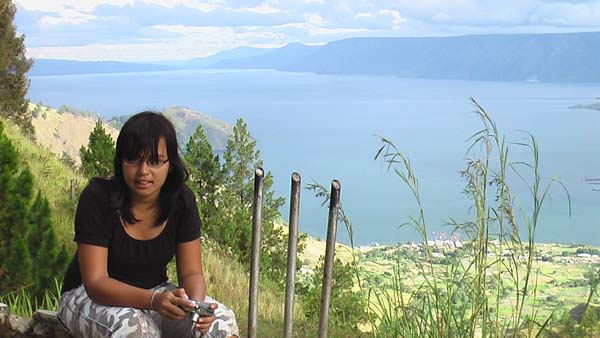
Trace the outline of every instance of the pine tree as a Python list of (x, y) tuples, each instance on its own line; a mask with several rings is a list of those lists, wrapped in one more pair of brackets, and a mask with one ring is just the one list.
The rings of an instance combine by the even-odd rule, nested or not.
[(215, 194), (218, 187), (222, 185), (222, 175), (220, 167), (220, 163), (218, 155), (213, 155), (211, 146), (204, 133), (202, 126), (200, 124), (194, 133), (190, 138), (186, 146), (185, 160), (190, 174), (189, 186), (194, 192), (198, 201), (198, 205), (203, 229), (203, 233), (212, 238), (216, 236), (220, 226), (213, 221), (217, 211)]
[(69, 257), (65, 247), (58, 247), (57, 239), (51, 220), (51, 211), (48, 202), (39, 192), (32, 204), (33, 178), (31, 173), (27, 167), (19, 169), (18, 162), (18, 154), (15, 148), (4, 134), (3, 129), (3, 124), (0, 123), (0, 294), (4, 291), (22, 287), (27, 287), (36, 300), (40, 300), (45, 290), (52, 286), (54, 278), (60, 278), (67, 264)]
[(15, 28), (13, 24), (16, 8), (11, 0), (0, 0), (0, 116), (12, 121), (21, 128), (22, 132), (33, 139), (34, 133), (34, 129), (31, 121), (32, 117), (28, 110), (28, 101), (26, 98), (29, 82), (25, 75), (32, 66), (32, 61), (27, 59), (24, 43), (24, 36), (17, 36)]
[(113, 161), (115, 150), (115, 143), (103, 127), (103, 123), (101, 119), (98, 119), (92, 132), (89, 137), (88, 147), (82, 146), (79, 151), (81, 159), (81, 167), (84, 175), (88, 177), (101, 176), (109, 176), (113, 170)]
[(33, 183), (33, 178), (29, 170), (25, 169), (18, 171), (18, 153), (12, 144), (3, 133), (3, 125), (0, 124), (0, 158), (0, 169), (2, 169), (0, 188), (0, 289), (17, 287), (21, 281), (27, 283), (31, 282), (31, 262), (28, 248), (26, 244), (28, 230), (28, 213)]
[(33, 203), (29, 217), (29, 231), (28, 242), (31, 249), (32, 259), (33, 264), (36, 268), (35, 281), (32, 293), (36, 298), (40, 299), (44, 294), (45, 289), (52, 285), (55, 278), (60, 277), (60, 272), (64, 271), (69, 259), (69, 253), (64, 245), (59, 247), (56, 234), (52, 225), (51, 218), (51, 212), (48, 201), (39, 191)]
[[(231, 248), (233, 253), (245, 264), (249, 264), (251, 251), (252, 211), (254, 180), (255, 168), (263, 165), (259, 152), (256, 148), (256, 142), (248, 132), (246, 123), (242, 119), (238, 119), (234, 128), (232, 137), (228, 140), (224, 156), (225, 161), (223, 165), (224, 178), (223, 189), (219, 190), (218, 199), (218, 223), (220, 228), (216, 238), (218, 242)], [(276, 197), (272, 189), (273, 177), (268, 171), (263, 180), (262, 238), (261, 253), (261, 271), (273, 281), (282, 286), (284, 285), (287, 257), (287, 239), (281, 227), (275, 227), (275, 223), (280, 217), (279, 209), (285, 202), (284, 197)], [(304, 247), (304, 237), (299, 237), (298, 253), (301, 253)]]

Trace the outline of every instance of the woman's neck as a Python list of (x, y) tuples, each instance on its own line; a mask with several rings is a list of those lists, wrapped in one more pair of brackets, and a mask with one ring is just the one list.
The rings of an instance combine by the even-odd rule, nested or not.
[(131, 199), (131, 208), (136, 218), (140, 220), (155, 219), (158, 215), (158, 202), (156, 199), (152, 200), (139, 200)]

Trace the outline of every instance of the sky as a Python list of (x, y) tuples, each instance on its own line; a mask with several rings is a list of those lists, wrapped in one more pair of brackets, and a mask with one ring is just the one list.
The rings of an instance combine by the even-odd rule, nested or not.
[(449, 36), (475, 34), (544, 33), (600, 31), (600, 0), (341, 0), (337, 1), (319, 0), (260, 0), (256, 1), (226, 0), (12, 0), (18, 8), (14, 23), (19, 34), (24, 34), (28, 57), (80, 60), (158, 61), (163, 60), (183, 60), (211, 55), (223, 50), (244, 46), (266, 48), (279, 47), (292, 42), (321, 45), (336, 40), (352, 37), (398, 37)]

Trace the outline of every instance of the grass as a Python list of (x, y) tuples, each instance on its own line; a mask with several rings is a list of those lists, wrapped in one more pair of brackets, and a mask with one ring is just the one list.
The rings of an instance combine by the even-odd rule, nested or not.
[[(535, 235), (539, 225), (538, 219), (549, 188), (554, 184), (563, 185), (554, 178), (545, 179), (539, 172), (539, 150), (535, 137), (526, 133), (526, 141), (510, 144), (528, 149), (531, 156), (529, 161), (510, 161), (509, 146), (484, 108), (472, 99), (476, 115), (482, 123), (482, 129), (471, 136), (467, 154), (466, 166), (461, 175), (466, 182), (464, 192), (472, 202), (470, 218), (464, 221), (448, 220), (450, 224), (469, 246), (468, 250), (457, 250), (454, 256), (441, 264), (434, 247), (429, 244), (427, 214), (420, 195), (419, 182), (408, 158), (391, 140), (381, 137), (382, 145), (374, 157), (387, 163), (388, 169), (404, 182), (414, 199), (417, 211), (405, 225), (412, 226), (420, 236), (423, 244), (408, 268), (407, 261), (399, 257), (395, 259), (395, 265), (391, 266), (389, 260), (371, 261), (356, 270), (358, 282), (366, 270), (383, 272), (393, 270), (384, 287), (369, 280), (361, 287), (363, 295), (369, 299), (371, 331), (375, 337), (539, 337), (548, 332), (552, 313), (540, 311), (543, 300), (540, 295), (548, 292), (547, 282), (550, 277), (536, 262), (539, 254), (536, 250)], [(528, 198), (518, 200), (512, 192), (510, 183), (516, 180), (526, 185), (529, 192)], [(352, 227), (341, 209), (340, 216), (352, 236)], [(531, 204), (527, 206), (517, 204), (519, 200), (529, 200)], [(318, 198), (326, 195), (322, 190), (314, 189)]]
[[(421, 258), (415, 262), (422, 280), (413, 281), (411, 286), (400, 279), (400, 268), (396, 269), (392, 292), (383, 293), (372, 289), (370, 295), (379, 308), (374, 314), (373, 330), (380, 336), (403, 337), (445, 337), (449, 336), (474, 337), (539, 337), (547, 330), (552, 314), (542, 314), (540, 294), (548, 290), (538, 287), (546, 277), (535, 263), (537, 258), (535, 236), (539, 224), (538, 219), (549, 188), (560, 181), (542, 178), (539, 169), (539, 151), (537, 142), (532, 135), (526, 134), (526, 141), (512, 144), (530, 150), (530, 161), (510, 161), (509, 146), (484, 108), (472, 99), (476, 115), (482, 123), (482, 129), (471, 136), (465, 168), (460, 174), (466, 182), (464, 192), (471, 201), (471, 218), (464, 221), (450, 220), (455, 232), (465, 237), (471, 249), (458, 251), (456, 256), (443, 267), (436, 266), (433, 249), (428, 243), (428, 231), (425, 208), (421, 201), (418, 181), (408, 158), (391, 140), (381, 137), (382, 145), (375, 157), (383, 160), (406, 185), (412, 194), (417, 205), (418, 214), (411, 217), (409, 222), (421, 236), (423, 243)], [(530, 206), (526, 207), (517, 203), (509, 184), (514, 177), (528, 186), (529, 194)], [(411, 293), (407, 300), (403, 293), (406, 289)]]
[(54, 280), (54, 284), (51, 288), (47, 289), (44, 296), (40, 302), (32, 302), (32, 298), (27, 288), (21, 288), (7, 293), (7, 294), (0, 296), (0, 302), (8, 305), (10, 313), (21, 317), (28, 318), (32, 316), (33, 312), (37, 309), (46, 309), (56, 311), (58, 308), (62, 282), (58, 280)]

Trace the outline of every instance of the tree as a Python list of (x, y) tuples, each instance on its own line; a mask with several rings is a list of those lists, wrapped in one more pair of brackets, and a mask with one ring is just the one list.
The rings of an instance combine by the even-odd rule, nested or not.
[[(223, 174), (224, 172), (223, 188), (218, 190), (217, 199), (218, 206), (217, 214), (219, 230), (215, 238), (217, 242), (230, 248), (243, 264), (249, 265), (251, 249), (252, 215), (254, 177), (255, 168), (263, 165), (259, 151), (255, 149), (256, 143), (248, 132), (246, 123), (242, 119), (238, 119), (234, 128), (232, 137), (228, 140), (224, 155)], [(262, 236), (261, 255), (261, 271), (273, 281), (282, 286), (284, 285), (287, 257), (287, 240), (281, 227), (275, 226), (275, 222), (280, 218), (279, 209), (284, 203), (284, 197), (276, 197), (272, 189), (273, 179), (271, 173), (267, 172), (263, 180)], [(304, 237), (299, 237), (298, 246), (298, 255), (304, 250)]]
[(46, 289), (52, 285), (55, 278), (59, 277), (66, 267), (70, 257), (65, 245), (59, 246), (56, 234), (52, 225), (51, 218), (51, 212), (48, 200), (39, 191), (31, 207), (29, 217), (29, 226), (28, 243), (31, 250), (32, 263), (35, 268), (35, 275), (32, 293), (36, 298), (41, 299)]
[(218, 235), (220, 228), (214, 219), (217, 212), (216, 201), (216, 192), (218, 187), (222, 185), (222, 180), (223, 176), (220, 167), (220, 163), (218, 155), (213, 155), (211, 146), (208, 141), (200, 124), (194, 133), (190, 138), (186, 146), (186, 152), (184, 158), (190, 174), (189, 186), (195, 194), (197, 198), (201, 221), (203, 228), (203, 233), (212, 238)]
[[(329, 320), (332, 326), (343, 327), (358, 332), (358, 324), (368, 322), (367, 305), (365, 300), (358, 291), (353, 291), (355, 280), (355, 269), (352, 265), (343, 263), (339, 258), (334, 259), (330, 299)], [(315, 320), (319, 318), (320, 312), (323, 273), (324, 269), (324, 257), (321, 256), (314, 273), (311, 278), (304, 283), (299, 285), (298, 292), (302, 296), (304, 312), (309, 319)]]
[(32, 66), (32, 61), (27, 59), (24, 43), (24, 36), (17, 36), (15, 28), (13, 24), (16, 8), (11, 0), (0, 0), (0, 116), (12, 121), (21, 129), (24, 134), (32, 138), (34, 135), (34, 129), (31, 120), (31, 115), (28, 111), (28, 101), (26, 98), (29, 82), (25, 75)]
[(88, 177), (101, 176), (109, 176), (113, 170), (113, 161), (115, 150), (115, 143), (103, 127), (103, 123), (101, 119), (98, 119), (92, 132), (89, 137), (88, 147), (82, 146), (79, 151), (81, 159), (81, 167), (84, 175)]
[(19, 170), (18, 152), (3, 132), (3, 124), (0, 123), (0, 294), (4, 291), (22, 287), (29, 287), (34, 298), (41, 300), (45, 289), (51, 286), (54, 278), (60, 278), (66, 266), (69, 257), (65, 247), (59, 247), (51, 220), (51, 211), (47, 200), (39, 192), (32, 203), (33, 177), (27, 166)]

